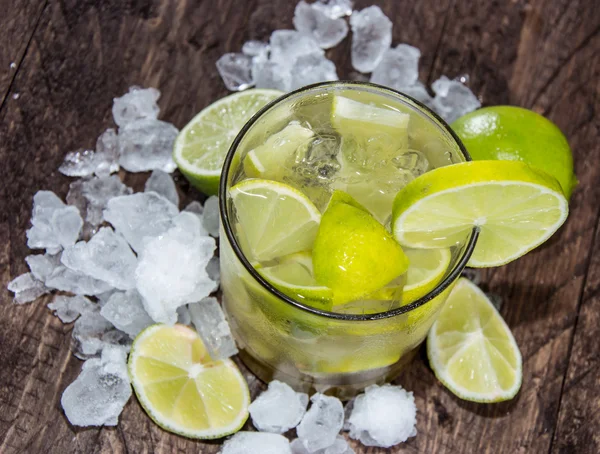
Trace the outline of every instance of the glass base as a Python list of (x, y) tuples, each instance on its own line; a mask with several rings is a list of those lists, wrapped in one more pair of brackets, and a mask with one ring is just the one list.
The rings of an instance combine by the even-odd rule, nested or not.
[(250, 352), (242, 348), (238, 355), (251, 372), (264, 382), (268, 383), (273, 380), (279, 380), (285, 382), (298, 391), (310, 394), (318, 392), (337, 397), (342, 400), (349, 400), (363, 391), (365, 387), (375, 384), (381, 385), (389, 382), (398, 376), (405, 366), (411, 362), (418, 350), (419, 345), (405, 354), (395, 363), (389, 366), (357, 372), (335, 374), (331, 373), (315, 374), (307, 374), (296, 370), (291, 373), (274, 367), (253, 357)]

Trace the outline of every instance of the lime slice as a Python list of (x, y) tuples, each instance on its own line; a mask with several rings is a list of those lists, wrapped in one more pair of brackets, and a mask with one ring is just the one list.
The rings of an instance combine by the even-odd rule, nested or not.
[(302, 126), (297, 122), (292, 122), (279, 132), (270, 136), (265, 143), (249, 152), (244, 159), (243, 164), (245, 172), (249, 177), (262, 178), (277, 180), (281, 180), (288, 161), (295, 151), (301, 146), (309, 143), (314, 135), (313, 131), (307, 128)]
[(333, 291), (326, 287), (318, 285), (313, 275), (312, 256), (310, 252), (299, 252), (280, 259), (278, 264), (268, 267), (257, 267), (257, 271), (275, 287), (285, 294), (298, 301), (317, 308), (325, 310), (331, 310)]
[(478, 402), (499, 402), (513, 398), (519, 390), (522, 382), (522, 358), (516, 341), (501, 316), (481, 290), (467, 279), (460, 278), (429, 332), (427, 340), (427, 352), (430, 364), (436, 376), (449, 390), (462, 399)]
[(334, 293), (334, 304), (341, 304), (361, 298), (384, 286), (405, 272), (408, 267), (408, 260), (401, 247), (385, 229), (382, 225), (363, 209), (340, 201), (330, 205), (323, 215), (313, 247), (313, 262), (315, 277), (318, 283), (332, 289)]
[(235, 138), (245, 123), (261, 108), (271, 101), (281, 96), (282, 92), (275, 90), (251, 89), (230, 95), (215, 102), (204, 109), (193, 118), (180, 132), (175, 142), (174, 147), (173, 157), (180, 170), (193, 186), (205, 193), (211, 195), (217, 195), (220, 174), (225, 156)]
[(245, 235), (244, 239), (239, 241), (248, 248), (244, 252), (250, 259), (262, 262), (293, 253), (311, 249), (316, 235), (321, 216), (319, 211), (305, 195), (293, 187), (274, 181), (258, 179), (249, 179), (241, 182), (231, 188), (229, 193), (234, 205), (239, 223), (242, 228), (238, 236)]
[(410, 265), (408, 269), (406, 283), (403, 289), (402, 304), (405, 305), (413, 302), (425, 295), (435, 288), (438, 283), (442, 280), (450, 264), (451, 258), (451, 253), (449, 249), (417, 249), (405, 248), (404, 251), (409, 259)]
[(246, 381), (234, 363), (230, 359), (212, 362), (202, 341), (195, 331), (185, 325), (153, 325), (140, 333), (134, 341), (129, 358), (129, 368), (132, 384), (140, 403), (149, 416), (163, 429), (188, 437), (203, 439), (218, 438), (234, 433), (240, 429), (248, 418), (249, 392)]
[(474, 226), (478, 226), (480, 230), (478, 242), (469, 263), (473, 267), (487, 267), (503, 265), (521, 256), (546, 241), (566, 220), (568, 213), (567, 202), (557, 181), (546, 173), (515, 161), (478, 161), (457, 164), (435, 169), (417, 178), (400, 191), (393, 202), (392, 230), (397, 240), (404, 246), (416, 248), (431, 248), (450, 247), (465, 240)]

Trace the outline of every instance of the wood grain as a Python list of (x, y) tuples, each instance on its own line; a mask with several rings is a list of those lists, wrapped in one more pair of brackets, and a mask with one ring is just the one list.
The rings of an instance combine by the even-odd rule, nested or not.
[[(45, 299), (24, 307), (13, 305), (5, 284), (27, 269), (23, 258), (31, 252), (25, 246), (33, 193), (43, 188), (64, 196), (70, 180), (55, 171), (67, 151), (94, 143), (98, 134), (111, 125), (110, 108), (113, 99), (132, 85), (155, 86), (161, 90), (161, 117), (181, 127), (204, 106), (227, 93), (215, 70), (214, 61), (225, 52), (237, 51), (247, 39), (266, 39), (275, 28), (291, 28), (295, 1), (275, 0), (92, 1), (80, 0), (13, 2), (0, 1), (0, 11), (10, 11), (0, 18), (0, 63), (23, 60), (12, 75), (0, 70), (0, 154), (0, 301), (0, 453), (218, 453), (220, 444), (191, 441), (162, 431), (147, 418), (134, 398), (128, 403), (116, 428), (75, 428), (67, 423), (60, 406), (61, 391), (78, 375), (82, 363), (69, 353), (70, 329), (48, 313)], [(418, 436), (402, 446), (387, 450), (352, 445), (357, 453), (588, 453), (600, 452), (598, 398), (600, 279), (600, 203), (599, 94), (600, 10), (594, 0), (513, 0), (504, 2), (479, 0), (369, 1), (357, 1), (357, 9), (378, 3), (394, 22), (394, 43), (406, 42), (422, 49), (421, 80), (432, 81), (441, 75), (469, 75), (469, 84), (486, 104), (508, 103), (528, 107), (547, 115), (565, 132), (573, 148), (580, 183), (572, 198), (570, 220), (548, 244), (517, 262), (485, 273), (485, 288), (505, 298), (502, 313), (513, 330), (524, 356), (524, 388), (514, 401), (495, 405), (477, 405), (458, 400), (441, 386), (430, 371), (423, 353), (397, 381), (414, 391), (418, 407)], [(349, 38), (327, 53), (336, 62), (340, 76), (352, 79)], [(126, 175), (126, 183), (141, 189), (146, 174)], [(191, 199), (201, 196), (181, 180), (181, 194)], [(246, 371), (253, 395), (264, 386)]]

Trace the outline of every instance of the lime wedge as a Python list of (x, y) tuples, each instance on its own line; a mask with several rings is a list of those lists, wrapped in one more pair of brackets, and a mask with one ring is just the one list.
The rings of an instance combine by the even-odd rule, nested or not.
[(245, 123), (261, 108), (271, 101), (281, 96), (282, 92), (275, 90), (251, 89), (230, 95), (215, 102), (204, 109), (193, 118), (180, 132), (175, 142), (174, 147), (173, 157), (180, 170), (193, 186), (205, 193), (211, 195), (217, 195), (220, 175), (225, 156), (235, 138)]
[(309, 143), (314, 135), (313, 131), (307, 128), (302, 126), (297, 122), (292, 122), (281, 131), (270, 136), (265, 143), (249, 152), (245, 157), (243, 162), (244, 170), (249, 177), (262, 178), (277, 180), (281, 180), (285, 170), (287, 162), (296, 150), (301, 146)]
[(401, 247), (385, 229), (371, 214), (362, 209), (342, 201), (330, 204), (323, 215), (313, 247), (313, 262), (315, 277), (318, 283), (332, 289), (334, 293), (334, 304), (341, 304), (358, 299), (379, 289), (398, 277), (408, 269), (408, 260)]
[(519, 390), (522, 382), (522, 358), (517, 344), (511, 332), (501, 316), (481, 290), (467, 279), (460, 278), (433, 325), (427, 339), (427, 352), (430, 364), (437, 378), (453, 393), (462, 399), (478, 402), (499, 402), (513, 398)]
[(402, 304), (405, 305), (411, 303), (425, 295), (435, 288), (438, 283), (442, 280), (450, 264), (451, 256), (450, 250), (446, 248), (442, 249), (417, 249), (405, 248), (404, 250), (409, 260), (410, 266), (407, 272), (407, 276), (406, 283), (403, 289)]
[(317, 308), (330, 311), (332, 303), (332, 290), (326, 287), (318, 285), (313, 275), (312, 256), (310, 252), (299, 252), (280, 259), (278, 264), (268, 267), (257, 267), (257, 271), (275, 287), (285, 294), (298, 301)]
[(129, 358), (129, 368), (132, 384), (140, 403), (148, 415), (163, 429), (188, 437), (203, 439), (218, 438), (237, 432), (248, 418), (249, 392), (245, 379), (231, 360), (212, 361), (199, 335), (189, 327), (182, 325), (153, 325), (140, 333), (135, 339)]
[(477, 161), (457, 164), (439, 168), (419, 176), (398, 193), (394, 201), (392, 220), (392, 231), (399, 243), (404, 246), (416, 248), (431, 248), (450, 247), (464, 241), (474, 226), (478, 226), (480, 230), (479, 239), (468, 266), (485, 267), (500, 266), (518, 258), (547, 240), (566, 220), (568, 213), (567, 202), (557, 181), (546, 173), (514, 161)]
[(293, 187), (274, 181), (258, 179), (251, 179), (242, 181), (230, 189), (229, 193), (234, 205), (238, 220), (242, 230), (238, 232), (238, 236), (246, 235), (244, 239), (240, 239), (240, 243), (248, 249), (243, 251), (252, 260), (262, 262), (293, 253), (311, 249), (316, 235), (321, 216), (319, 211), (305, 195)]

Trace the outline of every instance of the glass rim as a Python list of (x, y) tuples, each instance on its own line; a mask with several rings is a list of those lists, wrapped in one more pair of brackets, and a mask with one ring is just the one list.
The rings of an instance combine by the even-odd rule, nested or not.
[(422, 306), (442, 293), (458, 278), (466, 266), (474, 250), (479, 234), (479, 227), (473, 227), (471, 234), (462, 254), (451, 272), (428, 293), (411, 303), (388, 311), (372, 314), (346, 314), (327, 311), (312, 307), (295, 300), (278, 290), (259, 274), (250, 263), (242, 251), (235, 237), (227, 209), (227, 179), (234, 156), (242, 140), (251, 127), (269, 110), (293, 96), (316, 88), (340, 86), (353, 86), (364, 87), (386, 92), (414, 104), (428, 115), (436, 120), (439, 124), (454, 140), (466, 161), (472, 160), (464, 145), (446, 122), (436, 113), (419, 101), (399, 91), (386, 87), (368, 82), (352, 81), (330, 81), (312, 84), (284, 94), (264, 106), (247, 121), (235, 138), (228, 151), (223, 164), (219, 186), (219, 213), (224, 232), (235, 254), (251, 277), (256, 281), (267, 291), (276, 296), (285, 303), (303, 311), (326, 318), (347, 321), (370, 321), (390, 318), (408, 313)]

